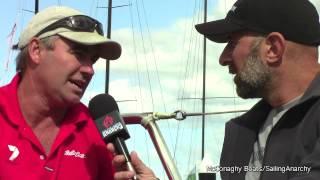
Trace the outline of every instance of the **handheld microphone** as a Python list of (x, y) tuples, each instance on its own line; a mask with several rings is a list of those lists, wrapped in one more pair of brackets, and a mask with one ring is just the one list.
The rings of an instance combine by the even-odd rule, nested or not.
[[(99, 94), (90, 100), (89, 105), (89, 110), (91, 114), (95, 121), (95, 124), (99, 131), (105, 143), (113, 143), (115, 147), (116, 153), (124, 155), (128, 169), (129, 170), (135, 172), (135, 171), (131, 163), (131, 159), (125, 142), (126, 139), (130, 138), (128, 131), (124, 122), (120, 115), (118, 106), (116, 102), (113, 97), (107, 94)], [(137, 180), (136, 176), (134, 176), (133, 180)]]

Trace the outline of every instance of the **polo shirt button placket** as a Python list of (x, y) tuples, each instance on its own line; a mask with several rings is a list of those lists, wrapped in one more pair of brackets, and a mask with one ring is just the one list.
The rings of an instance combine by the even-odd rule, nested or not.
[(39, 156), (40, 160), (45, 160), (45, 156), (43, 155), (41, 155)]

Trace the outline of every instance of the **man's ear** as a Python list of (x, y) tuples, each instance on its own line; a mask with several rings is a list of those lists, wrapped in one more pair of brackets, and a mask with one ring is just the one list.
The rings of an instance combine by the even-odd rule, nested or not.
[(285, 51), (286, 45), (286, 41), (283, 36), (283, 35), (277, 32), (273, 32), (269, 34), (268, 34), (265, 39), (265, 43), (266, 47), (264, 55), (268, 64), (277, 64), (281, 63), (282, 57)]
[(32, 38), (28, 46), (28, 51), (30, 58), (31, 62), (35, 64), (39, 64), (40, 62), (40, 40), (36, 38)]

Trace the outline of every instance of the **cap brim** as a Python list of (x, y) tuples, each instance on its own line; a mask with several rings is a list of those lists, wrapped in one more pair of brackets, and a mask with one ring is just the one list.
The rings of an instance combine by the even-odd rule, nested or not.
[(230, 38), (230, 34), (234, 32), (240, 31), (244, 29), (244, 27), (239, 24), (232, 22), (226, 19), (220, 19), (222, 20), (213, 21), (196, 25), (195, 27), (198, 32), (204, 35), (209, 39), (215, 42), (219, 43), (223, 43), (228, 42)]
[(96, 33), (94, 32), (80, 32), (68, 31), (70, 32), (66, 32), (56, 33), (59, 35), (67, 39), (80, 44), (87, 45), (98, 45), (99, 51), (99, 56), (102, 58), (109, 60), (114, 60), (119, 58), (121, 54), (121, 48), (120, 44)]

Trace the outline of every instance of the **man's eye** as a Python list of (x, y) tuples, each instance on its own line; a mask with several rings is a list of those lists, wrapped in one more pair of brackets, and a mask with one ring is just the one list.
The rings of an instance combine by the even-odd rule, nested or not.
[(70, 52), (78, 58), (80, 58), (84, 56), (84, 52), (79, 50), (73, 50)]

